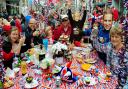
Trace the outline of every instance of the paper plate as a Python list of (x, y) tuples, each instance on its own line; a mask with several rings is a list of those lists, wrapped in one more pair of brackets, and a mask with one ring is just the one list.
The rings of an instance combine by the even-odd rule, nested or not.
[(81, 69), (87, 71), (91, 71), (89, 70), (93, 67), (92, 64), (88, 64), (86, 63), (81, 65)]
[(93, 77), (85, 77), (84, 77), (83, 81), (84, 81), (84, 84), (86, 84), (86, 79), (88, 78), (90, 80), (90, 84), (87, 84), (88, 85), (90, 86), (95, 85), (99, 82), (95, 80), (97, 79)]
[(39, 85), (38, 81), (33, 79), (32, 83), (28, 83), (26, 82), (25, 84), (25, 88), (29, 89), (30, 88), (34, 88), (38, 86)]

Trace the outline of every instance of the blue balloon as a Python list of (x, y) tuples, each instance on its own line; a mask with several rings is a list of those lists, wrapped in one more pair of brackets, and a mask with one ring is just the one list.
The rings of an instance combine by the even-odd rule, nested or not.
[(31, 16), (31, 15), (27, 15), (25, 18), (27, 25), (32, 17)]

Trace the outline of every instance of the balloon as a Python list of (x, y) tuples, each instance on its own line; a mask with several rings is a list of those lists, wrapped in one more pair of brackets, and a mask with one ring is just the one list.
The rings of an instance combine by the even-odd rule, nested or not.
[(32, 17), (29, 15), (28, 14), (25, 18), (25, 19), (27, 23), (27, 25)]

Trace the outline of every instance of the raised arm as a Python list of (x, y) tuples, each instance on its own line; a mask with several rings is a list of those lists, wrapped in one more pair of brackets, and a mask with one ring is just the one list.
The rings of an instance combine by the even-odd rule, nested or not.
[(73, 23), (73, 19), (71, 11), (71, 9), (68, 9), (68, 15), (67, 13), (71, 26)]

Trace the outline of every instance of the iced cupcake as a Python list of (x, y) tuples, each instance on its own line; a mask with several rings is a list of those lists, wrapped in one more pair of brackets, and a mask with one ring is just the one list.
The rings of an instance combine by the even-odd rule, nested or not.
[(86, 78), (85, 80), (86, 84), (90, 84), (90, 78)]

